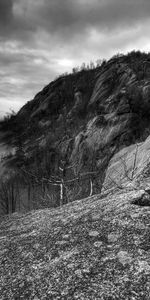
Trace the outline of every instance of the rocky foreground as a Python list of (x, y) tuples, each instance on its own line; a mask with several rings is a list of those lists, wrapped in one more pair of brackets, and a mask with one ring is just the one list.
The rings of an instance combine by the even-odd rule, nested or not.
[(150, 212), (150, 207), (147, 201), (145, 205), (140, 202), (145, 192), (142, 189), (137, 191), (122, 191), (115, 194), (99, 196), (95, 196), (79, 201), (74, 202), (57, 209), (48, 209), (33, 211), (23, 215), (16, 213), (9, 217), (4, 217), (0, 223), (0, 300), (32, 299), (36, 300), (53, 299), (75, 299), (126, 300), (150, 300), (150, 230), (149, 226)]

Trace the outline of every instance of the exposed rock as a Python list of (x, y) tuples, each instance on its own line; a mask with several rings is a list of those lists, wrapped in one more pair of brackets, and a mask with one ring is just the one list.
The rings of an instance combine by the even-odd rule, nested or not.
[(90, 231), (89, 234), (90, 237), (97, 237), (99, 234), (99, 232), (97, 231)]
[(57, 241), (56, 243), (59, 245), (66, 245), (67, 241), (65, 240), (61, 240), (63, 241)]
[(99, 241), (98, 241), (94, 243), (94, 246), (98, 248), (102, 246), (103, 244), (103, 242)]
[(100, 220), (100, 216), (101, 218), (100, 214), (93, 214), (92, 216), (92, 220), (95, 221), (96, 221)]
[(63, 234), (62, 238), (67, 240), (68, 238), (69, 240), (70, 235), (68, 234), (64, 235)]
[(140, 260), (142, 261), (138, 261), (137, 273), (140, 273), (144, 271), (145, 273), (150, 274), (150, 264), (147, 263), (147, 262)]
[[(144, 194), (146, 191), (146, 189), (149, 189), (148, 185), (146, 182), (145, 177), (148, 177), (149, 167), (149, 162), (150, 150), (149, 145), (150, 141), (150, 137), (149, 137), (142, 143), (138, 143), (124, 148), (116, 154), (114, 156), (111, 160), (109, 164), (108, 169), (106, 173), (106, 177), (104, 183), (104, 187), (107, 188), (111, 188), (120, 189), (124, 188), (131, 189), (137, 189), (140, 187), (144, 189), (145, 190)], [(145, 195), (145, 201), (147, 197), (147, 201), (149, 197)]]
[(120, 251), (117, 253), (117, 257), (119, 261), (122, 265), (130, 264), (132, 260), (132, 258), (127, 251)]
[(76, 275), (81, 278), (83, 277), (82, 271), (79, 269), (78, 268), (75, 272), (75, 276)]
[(144, 194), (144, 195), (139, 198), (136, 199), (132, 201), (132, 204), (140, 206), (150, 206), (150, 195), (147, 193)]
[(108, 241), (109, 243), (113, 243), (117, 241), (119, 237), (117, 234), (111, 233), (109, 234), (108, 235)]

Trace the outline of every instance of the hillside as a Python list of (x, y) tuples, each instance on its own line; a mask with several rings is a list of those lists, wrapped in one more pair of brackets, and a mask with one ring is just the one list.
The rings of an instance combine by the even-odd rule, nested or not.
[(148, 206), (142, 206), (133, 204), (138, 200), (140, 202), (145, 194), (145, 190), (131, 191), (124, 191), (109, 195), (95, 196), (72, 203), (56, 209), (48, 209), (33, 211), (23, 215), (16, 213), (11, 216), (1, 219), (0, 226), (0, 299), (3, 300), (27, 299), (31, 300), (58, 299), (70, 300), (75, 299), (124, 300), (149, 300), (150, 296), (150, 235), (149, 226), (150, 210)]
[(150, 211), (150, 63), (150, 54), (132, 52), (127, 55), (118, 55), (94, 69), (86, 70), (60, 77), (52, 82), (36, 95), (34, 99), (24, 105), (16, 115), (12, 115), (0, 122), (0, 148), (1, 152), (0, 175), (0, 300), (34, 300), (59, 299), (70, 300), (74, 299), (85, 300), (150, 300), (150, 229), (149, 225)]
[(63, 204), (87, 197), (101, 192), (109, 163), (115, 154), (124, 148), (134, 144), (144, 142), (150, 133), (150, 103), (149, 99), (150, 91), (150, 54), (133, 51), (127, 55), (119, 55), (102, 63), (99, 67), (63, 76), (50, 83), (30, 101), (22, 107), (20, 111), (0, 123), (1, 139), (1, 147), (7, 147), (6, 157), (1, 160), (1, 177), (0, 192), (1, 214), (6, 214), (10, 212), (23, 211), (47, 207), (57, 207)]

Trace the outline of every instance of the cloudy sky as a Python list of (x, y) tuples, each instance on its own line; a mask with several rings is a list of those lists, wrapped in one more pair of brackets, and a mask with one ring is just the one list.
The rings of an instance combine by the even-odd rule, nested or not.
[(119, 52), (124, 53), (134, 49), (138, 49), (146, 51), (150, 51), (150, 36), (149, 32), (150, 22), (150, 0), (0, 0), (0, 116), (12, 109), (16, 111), (26, 102), (34, 97), (37, 92), (57, 76), (66, 71), (71, 71), (74, 66), (80, 65), (84, 62), (95, 61), (101, 58), (109, 58), (113, 55)]

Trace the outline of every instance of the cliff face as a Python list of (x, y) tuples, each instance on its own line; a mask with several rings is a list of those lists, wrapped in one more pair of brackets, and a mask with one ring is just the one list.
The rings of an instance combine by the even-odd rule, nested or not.
[[(24, 205), (30, 208), (34, 208), (45, 205), (55, 206), (59, 205), (59, 183), (57, 188), (56, 183), (63, 180), (64, 184), (64, 203), (87, 196), (91, 193), (91, 184), (92, 186), (92, 193), (100, 193), (109, 162), (113, 155), (125, 147), (143, 141), (150, 135), (150, 55), (137, 52), (133, 52), (125, 56), (118, 56), (103, 64), (99, 67), (93, 70), (84, 70), (80, 72), (62, 77), (51, 83), (47, 86), (20, 110), (17, 115), (4, 122), (1, 122), (1, 130), (3, 134), (2, 142), (9, 144), (15, 150), (15, 154), (11, 155), (3, 162), (4, 167), (3, 178), (5, 173), (8, 181), (11, 182), (13, 177), (15, 183), (14, 194), (15, 199), (20, 192), (19, 188), (21, 185), (24, 192), (24, 198), (29, 200)], [(63, 168), (63, 174), (59, 171)], [(40, 204), (37, 202), (40, 198)], [(8, 180), (8, 172), (10, 175)], [(18, 190), (16, 193), (16, 185)], [(21, 199), (21, 203), (25, 200)], [(21, 198), (23, 194), (21, 191)], [(35, 201), (36, 205), (32, 203)]]

